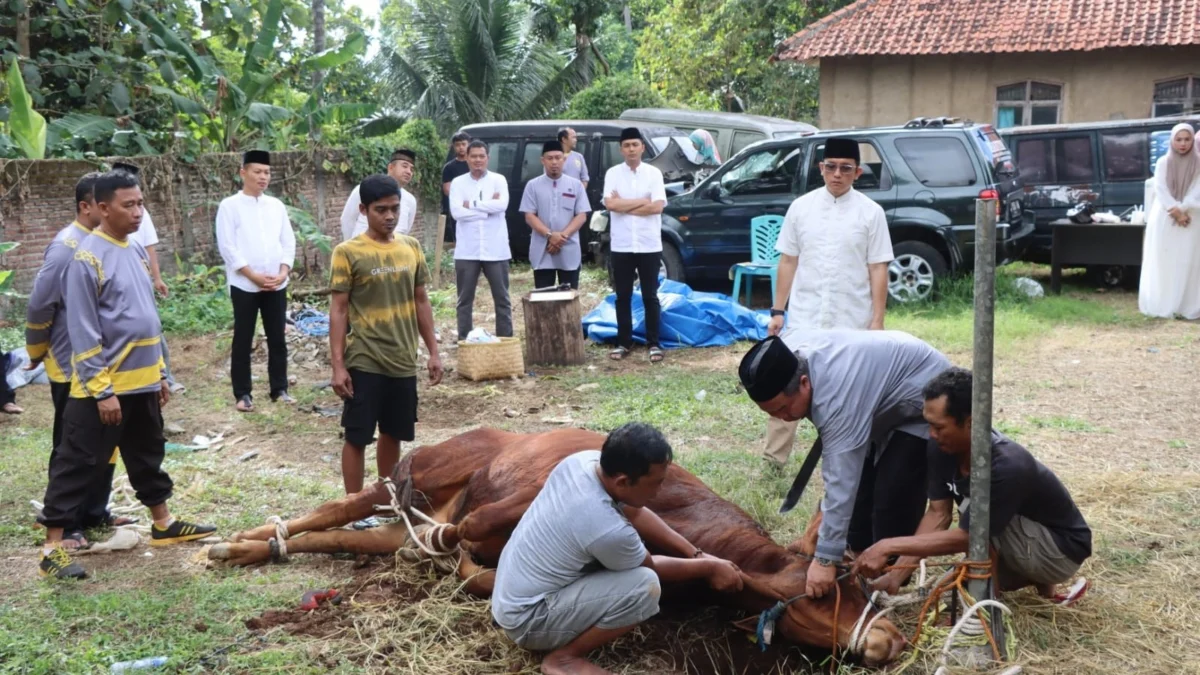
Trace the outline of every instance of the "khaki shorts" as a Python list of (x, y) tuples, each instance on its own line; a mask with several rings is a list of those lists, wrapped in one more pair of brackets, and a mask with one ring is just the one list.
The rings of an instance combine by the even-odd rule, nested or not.
[(560, 648), (591, 628), (614, 629), (639, 624), (658, 613), (661, 590), (657, 575), (649, 568), (639, 567), (631, 570), (621, 571), (604, 570), (584, 576), (561, 590), (547, 596), (535, 606), (530, 618), (516, 629), (505, 629), (505, 634), (519, 646), (534, 651), (549, 651)]
[(998, 550), (998, 567), (996, 577), (1000, 590), (1012, 590), (1032, 584), (1055, 584), (1067, 582), (1075, 575), (1081, 565), (1063, 554), (1059, 549), (1049, 530), (1043, 525), (1017, 514), (1001, 535), (992, 539), (993, 546)]

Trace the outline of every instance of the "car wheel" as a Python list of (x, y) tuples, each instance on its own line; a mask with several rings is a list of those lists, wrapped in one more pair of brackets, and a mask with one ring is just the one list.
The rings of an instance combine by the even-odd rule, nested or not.
[(889, 297), (894, 302), (901, 303), (920, 302), (931, 298), (938, 279), (946, 274), (948, 268), (944, 257), (930, 245), (917, 241), (903, 241), (893, 247), (894, 260), (888, 265), (888, 279)]
[[(659, 276), (675, 281), (684, 282), (684, 275), (682, 259), (674, 245), (668, 242), (663, 242), (663, 250), (661, 256)], [(612, 253), (607, 245), (603, 249), (610, 287), (615, 287), (612, 263)]]

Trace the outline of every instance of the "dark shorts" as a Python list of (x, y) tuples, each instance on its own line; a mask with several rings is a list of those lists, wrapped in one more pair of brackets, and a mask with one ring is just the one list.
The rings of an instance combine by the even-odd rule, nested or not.
[(385, 434), (399, 441), (412, 441), (415, 437), (418, 401), (416, 376), (397, 378), (351, 369), (350, 373), (354, 394), (353, 398), (344, 402), (342, 421), (346, 441), (356, 447), (364, 447), (375, 440), (375, 432), (377, 425), (380, 434)]

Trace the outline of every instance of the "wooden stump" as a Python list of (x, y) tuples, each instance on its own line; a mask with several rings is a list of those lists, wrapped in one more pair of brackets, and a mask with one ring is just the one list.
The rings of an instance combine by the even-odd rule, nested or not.
[(528, 294), (522, 298), (525, 327), (525, 364), (566, 366), (583, 364), (585, 360), (585, 342), (582, 330), (580, 302), (576, 290), (546, 293)]

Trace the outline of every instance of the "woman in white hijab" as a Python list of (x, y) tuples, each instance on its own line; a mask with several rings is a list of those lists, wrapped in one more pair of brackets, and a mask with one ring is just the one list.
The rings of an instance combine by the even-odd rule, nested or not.
[(1200, 148), (1195, 137), (1196, 131), (1186, 122), (1172, 128), (1169, 151), (1156, 163), (1154, 179), (1154, 202), (1148, 215), (1139, 292), (1139, 309), (1146, 315), (1168, 318), (1180, 316), (1186, 319), (1200, 319)]

